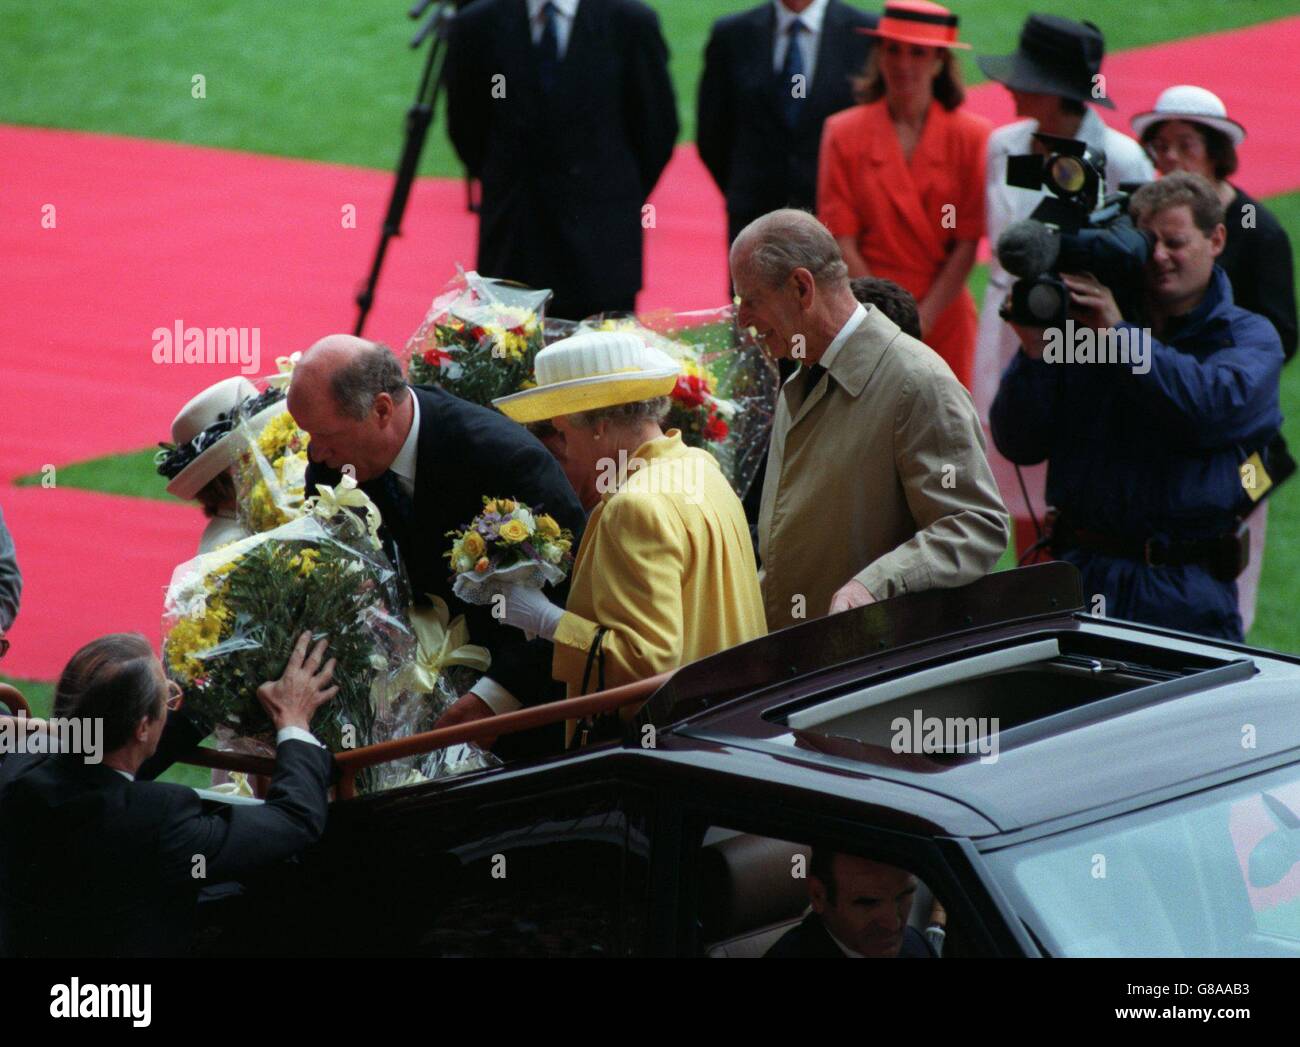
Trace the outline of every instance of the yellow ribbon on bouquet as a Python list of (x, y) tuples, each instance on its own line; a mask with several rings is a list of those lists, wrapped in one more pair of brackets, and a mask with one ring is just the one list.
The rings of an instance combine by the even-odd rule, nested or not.
[(316, 484), (317, 495), (306, 500), (303, 507), (304, 511), (326, 521), (330, 520), (347, 509), (364, 510), (365, 522), (371, 544), (377, 549), (383, 546), (377, 534), (381, 523), (380, 511), (367, 494), (358, 487), (354, 476), (344, 474), (337, 485)]
[(414, 663), (407, 667), (404, 687), (420, 692), (428, 692), (433, 690), (441, 673), (451, 666), (465, 666), (485, 673), (491, 663), (491, 654), (486, 648), (469, 643), (469, 630), (462, 615), (451, 620), (449, 606), (442, 598), (426, 593), (431, 602), (430, 607), (412, 607), (410, 613), (411, 622), (417, 638), (418, 648)]

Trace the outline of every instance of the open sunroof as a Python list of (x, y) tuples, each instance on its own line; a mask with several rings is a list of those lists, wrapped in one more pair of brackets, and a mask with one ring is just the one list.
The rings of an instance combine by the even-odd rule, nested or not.
[(1076, 631), (1058, 631), (961, 658), (886, 675), (848, 690), (774, 711), (767, 717), (801, 734), (839, 738), (915, 753), (917, 747), (897, 748), (900, 732), (914, 725), (965, 723), (964, 729), (940, 747), (925, 747), (927, 756), (962, 756), (979, 750), (986, 734), (996, 731), (1000, 748), (1018, 745), (1141, 707), (1251, 676), (1257, 670), (1250, 658), (1218, 659), (1152, 645)]

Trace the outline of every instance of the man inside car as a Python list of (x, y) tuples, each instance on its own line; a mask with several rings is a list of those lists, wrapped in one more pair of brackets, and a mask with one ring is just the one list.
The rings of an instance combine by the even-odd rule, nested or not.
[(765, 954), (765, 958), (936, 958), (936, 954), (924, 936), (908, 924), (918, 884), (917, 878), (904, 869), (859, 857), (813, 847), (807, 882), (812, 911), (799, 925), (788, 932)]

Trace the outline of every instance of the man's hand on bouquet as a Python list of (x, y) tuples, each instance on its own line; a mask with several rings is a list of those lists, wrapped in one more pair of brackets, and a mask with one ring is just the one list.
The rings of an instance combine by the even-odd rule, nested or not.
[(837, 591), (832, 598), (829, 613), (834, 614), (853, 608), (867, 605), (876, 601), (868, 589), (854, 578), (848, 582)]
[(1060, 277), (1070, 291), (1071, 306), (1070, 314), (1078, 326), (1099, 330), (1112, 328), (1122, 322), (1123, 318), (1112, 292), (1091, 273), (1068, 274), (1063, 272)]
[[(500, 614), (505, 623), (522, 629), (529, 640), (538, 635), (548, 640), (552, 640), (559, 622), (564, 613), (563, 609), (552, 603), (539, 589), (513, 584), (504, 591)], [(494, 606), (493, 615), (498, 613)]]
[(257, 695), (270, 717), (277, 732), (287, 727), (296, 727), (309, 732), (312, 718), (318, 709), (337, 694), (339, 685), (330, 685), (337, 660), (331, 658), (322, 665), (327, 647), (327, 640), (322, 639), (308, 652), (312, 634), (305, 630), (298, 639), (284, 671), (278, 680), (265, 682), (257, 689)]

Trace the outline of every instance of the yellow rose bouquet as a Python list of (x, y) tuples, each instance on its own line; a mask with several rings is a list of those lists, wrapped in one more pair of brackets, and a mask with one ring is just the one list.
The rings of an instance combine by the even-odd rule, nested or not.
[(483, 277), (474, 272), (460, 272), (434, 301), (424, 322), (407, 343), (405, 354), (410, 384), (436, 384), (463, 399), (489, 407), (493, 399), (519, 390), (532, 379), (533, 359), (544, 344), (545, 304), (552, 292)]
[(469, 603), (485, 604), (508, 586), (520, 584), (539, 589), (546, 584), (557, 584), (565, 579), (572, 562), (573, 532), (561, 527), (555, 519), (513, 499), (484, 497), (484, 511), (461, 530), (448, 532), (454, 543), (445, 554), (454, 573), (453, 592)]

